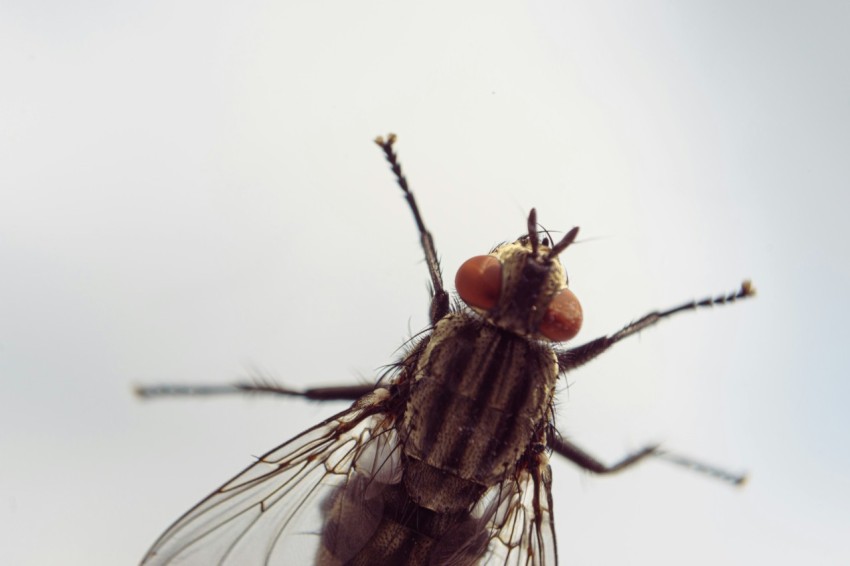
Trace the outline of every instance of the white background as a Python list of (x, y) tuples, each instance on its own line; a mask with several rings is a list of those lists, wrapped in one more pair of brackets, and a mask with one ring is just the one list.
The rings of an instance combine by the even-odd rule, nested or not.
[(592, 478), (561, 462), (554, 464), (556, 517), (563, 564), (846, 564), (850, 559), (850, 451), (848, 447), (848, 182), (850, 175), (850, 74), (847, 63), (850, 3), (825, 1), (485, 2), (92, 2), (0, 2), (0, 564), (133, 564), (172, 520), (258, 455), (343, 406), (258, 398), (140, 401), (132, 396), (133, 384), (168, 382), (226, 383), (258, 369), (295, 387), (371, 380), (407, 337), (427, 325), (426, 275), (412, 219), (372, 138), (392, 130), (400, 135), (398, 149), (442, 257), (449, 286), (459, 263), (523, 232), (527, 209), (536, 206), (543, 226), (560, 231), (580, 224), (583, 241), (564, 254), (573, 289), (584, 304), (586, 323), (578, 342), (609, 332), (651, 309), (734, 289), (749, 276), (760, 292), (755, 301), (678, 317), (629, 341), (570, 377), (561, 391), (559, 425), (573, 440), (608, 462), (650, 441), (752, 475), (749, 486), (737, 490), (659, 461), (612, 478)]

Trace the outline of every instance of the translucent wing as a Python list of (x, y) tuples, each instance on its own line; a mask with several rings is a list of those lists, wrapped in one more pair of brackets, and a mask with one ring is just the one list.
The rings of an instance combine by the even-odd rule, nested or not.
[(535, 456), (533, 465), (519, 472), (516, 477), (507, 479), (486, 493), (479, 507), (484, 507), (483, 515), (488, 516), (491, 535), (486, 557), (480, 564), (501, 564), (513, 566), (557, 566), (557, 552), (551, 494), (551, 470), (545, 453), (541, 452)]
[[(384, 495), (399, 489), (402, 476), (399, 439), (389, 391), (380, 388), (351, 407), (272, 450), (178, 519), (154, 544), (143, 561), (143, 565), (343, 564), (353, 556), (382, 520)], [(431, 558), (432, 563), (448, 566), (497, 565), (524, 566), (551, 566), (558, 563), (552, 517), (551, 476), (547, 458), (542, 451), (531, 456), (516, 474), (488, 490), (466, 519), (461, 519), (441, 541)]]
[(397, 435), (394, 426), (394, 416), (387, 412), (390, 397), (387, 389), (378, 389), (359, 400), (350, 408), (310, 429), (263, 456), (258, 461), (221, 487), (181, 517), (156, 541), (143, 560), (144, 565), (310, 564), (314, 562), (334, 494), (346, 490), (350, 482), (367, 478), (378, 483), (397, 483), (400, 478)]

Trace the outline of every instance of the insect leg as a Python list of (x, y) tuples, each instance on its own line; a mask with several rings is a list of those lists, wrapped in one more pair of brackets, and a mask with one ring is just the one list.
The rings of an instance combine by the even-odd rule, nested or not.
[(449, 296), (443, 286), (442, 277), (438, 259), (432, 236), (425, 226), (415, 198), (409, 188), (407, 180), (403, 173), (393, 146), (397, 138), (394, 134), (388, 134), (387, 138), (379, 137), (375, 139), (375, 143), (382, 149), (399, 185), (403, 192), (416, 222), (431, 281), (432, 291), (432, 296), (430, 308), (430, 318), (433, 325), (449, 313)]
[(727, 471), (712, 465), (697, 461), (693, 459), (661, 449), (656, 445), (652, 445), (629, 455), (613, 465), (606, 465), (577, 446), (557, 436), (550, 440), (550, 446), (554, 452), (568, 459), (582, 468), (597, 474), (607, 474), (617, 472), (630, 467), (649, 457), (658, 458), (737, 486), (742, 486), (746, 482), (747, 474), (738, 474)]
[(568, 459), (582, 468), (597, 474), (607, 474), (617, 472), (636, 464), (645, 458), (653, 455), (659, 450), (657, 445), (648, 446), (641, 450), (627, 456), (615, 464), (611, 465), (604, 464), (577, 446), (557, 436), (550, 439), (550, 446), (554, 452)]
[(270, 394), (304, 398), (319, 401), (346, 400), (354, 401), (375, 389), (375, 385), (360, 385), (329, 387), (311, 388), (303, 390), (295, 390), (272, 384), (238, 383), (230, 385), (173, 385), (137, 386), (134, 391), (139, 397), (146, 398), (186, 396), (203, 396), (245, 394)]
[(627, 337), (637, 333), (657, 323), (661, 320), (683, 311), (730, 303), (755, 295), (755, 290), (749, 281), (744, 281), (737, 292), (697, 301), (692, 301), (664, 311), (654, 311), (627, 325), (615, 334), (598, 338), (582, 345), (559, 353), (558, 360), (561, 374), (584, 364), (598, 356), (614, 344)]

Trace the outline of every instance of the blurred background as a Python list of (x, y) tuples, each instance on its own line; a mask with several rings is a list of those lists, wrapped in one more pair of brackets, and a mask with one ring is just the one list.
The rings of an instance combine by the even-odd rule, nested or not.
[(847, 63), (850, 4), (838, 1), (452, 2), (95, 2), (0, 2), (0, 357), (0, 564), (134, 564), (173, 520), (259, 455), (346, 405), (259, 398), (138, 400), (132, 386), (162, 382), (225, 383), (259, 372), (295, 387), (372, 381), (404, 341), (427, 324), (427, 276), (413, 220), (372, 138), (396, 131), (400, 157), (438, 247), (449, 286), (460, 263), (522, 233), (531, 206), (552, 232), (581, 226), (580, 241), (563, 258), (586, 318), (578, 343), (615, 330), (650, 310), (735, 289), (748, 277), (760, 292), (755, 300), (680, 317), (630, 339), (560, 384), (559, 426), (573, 441), (608, 462), (651, 441), (729, 469), (751, 472), (751, 483), (739, 490), (657, 460), (608, 479), (589, 477), (567, 462), (554, 462), (554, 493), (560, 557), (564, 564), (847, 564), (850, 517), (848, 378), (848, 221), (850, 162), (850, 74)]

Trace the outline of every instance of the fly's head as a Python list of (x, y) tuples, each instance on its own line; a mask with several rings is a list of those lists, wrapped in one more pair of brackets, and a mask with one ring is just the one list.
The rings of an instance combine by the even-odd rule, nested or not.
[(488, 255), (474, 257), (463, 263), (457, 273), (455, 281), (457, 292), (464, 302), (491, 324), (523, 336), (557, 342), (569, 340), (577, 334), (582, 324), (582, 311), (579, 301), (567, 287), (567, 276), (557, 256), (576, 239), (578, 228), (573, 228), (554, 246), (546, 237), (541, 243), (537, 230), (536, 211), (532, 209), (528, 219), (528, 234), (514, 242), (500, 245)]

